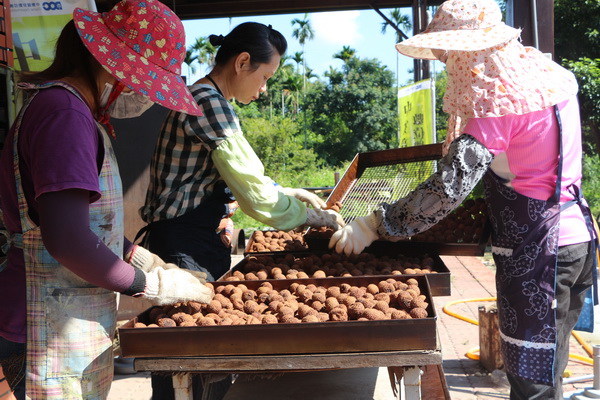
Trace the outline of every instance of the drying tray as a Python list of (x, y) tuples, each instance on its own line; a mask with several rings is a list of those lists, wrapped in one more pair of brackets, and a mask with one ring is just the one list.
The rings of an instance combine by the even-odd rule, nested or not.
[[(418, 282), (421, 294), (426, 295), (428, 318), (369, 321), (352, 321), (313, 323), (240, 325), (218, 326), (134, 328), (136, 322), (148, 322), (150, 308), (119, 328), (119, 339), (123, 357), (186, 357), (222, 355), (294, 354), (345, 353), (375, 351), (436, 350), (436, 315), (428, 284), (424, 276), (413, 276)], [(329, 287), (348, 283), (347, 278), (311, 279), (315, 285)], [(381, 277), (363, 277), (353, 279), (351, 285), (366, 285), (381, 281)], [(274, 289), (281, 290), (288, 288), (292, 280), (271, 281)], [(252, 290), (258, 288), (263, 281), (245, 281), (242, 283)], [(243, 282), (213, 282), (214, 286), (233, 284), (239, 284)], [(406, 281), (409, 276), (395, 276), (395, 280)], [(308, 280), (301, 280), (305, 285)]]
[[(408, 257), (421, 257), (427, 255), (433, 259), (433, 264), (430, 269), (436, 273), (392, 275), (373, 275), (379, 279), (398, 276), (414, 277), (415, 276), (425, 276), (428, 280), (432, 296), (449, 296), (451, 293), (450, 271), (446, 265), (436, 252), (433, 251), (435, 243), (425, 243), (415, 246), (411, 243), (403, 242), (395, 242), (377, 241), (363, 252), (370, 253), (378, 257), (383, 256), (396, 257), (400, 255)], [(247, 270), (246, 265), (251, 257), (262, 257), (260, 256), (272, 257), (276, 260), (283, 260), (288, 254), (300, 258), (312, 255), (332, 254), (332, 251), (311, 251), (309, 252), (278, 252), (255, 254), (249, 254), (232, 268), (219, 278), (219, 281), (223, 281), (232, 276), (235, 271), (239, 271), (243, 273), (255, 272), (251, 270)], [(348, 277), (348, 279), (359, 279), (362, 277)], [(320, 280), (327, 279), (336, 279), (334, 278), (320, 278)], [(267, 279), (272, 282), (275, 279)]]
[[(407, 195), (437, 170), (438, 162), (442, 157), (442, 143), (434, 144), (378, 151), (366, 152), (357, 154), (328, 198), (326, 202), (330, 208), (338, 201), (342, 206), (340, 212), (346, 223), (350, 223), (357, 217), (366, 215), (376, 209), (381, 202), (392, 202)], [(476, 243), (460, 243), (426, 242), (428, 248), (432, 248), (437, 254), (448, 255), (482, 256), (489, 240), (490, 232), (489, 226), (482, 234), (480, 240)], [(328, 239), (310, 236), (310, 230), (304, 237), (310, 249), (322, 250), (327, 248)], [(411, 240), (411, 244), (422, 242)]]
[[(280, 235), (284, 233), (290, 234), (290, 232), (283, 231), (269, 230), (263, 231), (254, 231), (247, 242), (244, 252), (244, 256), (251, 255), (265, 254), (275, 252), (270, 250), (260, 251), (253, 251), (252, 249), (256, 241), (257, 232), (261, 232), (264, 236), (268, 232), (276, 232)], [(275, 250), (276, 252), (285, 253), (307, 251), (309, 250), (308, 246), (305, 241), (303, 234), (298, 233), (294, 235), (297, 235), (299, 242), (294, 239), (293, 243), (287, 244), (280, 250)]]

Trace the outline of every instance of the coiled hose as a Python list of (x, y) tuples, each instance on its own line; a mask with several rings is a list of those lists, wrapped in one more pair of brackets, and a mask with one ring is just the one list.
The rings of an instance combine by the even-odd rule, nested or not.
[[(485, 302), (496, 301), (497, 297), (491, 297), (487, 298), (478, 298), (457, 300), (446, 303), (443, 307), (443, 312), (449, 315), (464, 321), (478, 326), (479, 325), (478, 321), (472, 319), (457, 313), (450, 310), (450, 307), (456, 304), (471, 302)], [(576, 331), (572, 331), (572, 335), (584, 349), (590, 357), (587, 357), (571, 353), (569, 355), (569, 360), (576, 360), (593, 366), (593, 350)], [(466, 356), (470, 359), (475, 360), (479, 360), (479, 347), (477, 346), (467, 351)]]

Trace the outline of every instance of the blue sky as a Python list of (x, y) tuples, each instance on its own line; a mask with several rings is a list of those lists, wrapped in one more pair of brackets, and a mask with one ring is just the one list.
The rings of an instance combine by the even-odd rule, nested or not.
[[(343, 63), (332, 55), (342, 50), (343, 46), (349, 46), (356, 50), (356, 55), (362, 58), (375, 58), (388, 67), (395, 75), (397, 59), (399, 67), (399, 80), (401, 85), (413, 76), (407, 71), (412, 70), (413, 60), (397, 53), (394, 46), (395, 42), (395, 31), (389, 27), (384, 35), (381, 31), (383, 20), (374, 10), (355, 10), (351, 11), (315, 13), (309, 13), (308, 17), (315, 34), (315, 39), (305, 43), (305, 54), (308, 67), (313, 69), (316, 74), (323, 78), (323, 74), (331, 66), (339, 70)], [(304, 14), (286, 14), (282, 15), (242, 17), (214, 19), (188, 20), (183, 21), (185, 27), (187, 46), (192, 45), (197, 37), (219, 34), (226, 35), (229, 31), (242, 22), (253, 21), (271, 25), (285, 36), (288, 42), (288, 55), (292, 55), (296, 52), (302, 51), (302, 47), (292, 35), (293, 29), (291, 22), (294, 18), (304, 19)], [(202, 67), (192, 75), (192, 82), (205, 75), (207, 71)], [(410, 8), (402, 8), (402, 13), (410, 17), (411, 12)], [(389, 9), (382, 9), (384, 15), (389, 16)], [(183, 71), (184, 75), (189, 74), (185, 65)], [(404, 32), (409, 36), (413, 32)]]

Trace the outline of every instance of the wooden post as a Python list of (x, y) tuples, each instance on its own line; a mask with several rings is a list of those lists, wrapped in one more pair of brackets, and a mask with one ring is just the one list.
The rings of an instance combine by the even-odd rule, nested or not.
[(490, 372), (502, 368), (503, 362), (500, 351), (500, 339), (497, 306), (495, 305), (481, 306), (479, 308), (479, 334), (480, 356), (480, 363)]

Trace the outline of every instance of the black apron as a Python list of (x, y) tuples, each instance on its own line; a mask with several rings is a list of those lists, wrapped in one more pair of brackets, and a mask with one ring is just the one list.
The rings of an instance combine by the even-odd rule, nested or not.
[(507, 373), (541, 384), (554, 386), (554, 369), (556, 346), (555, 283), (561, 210), (576, 204), (580, 206), (587, 221), (591, 236), (594, 237), (590, 211), (583, 201), (579, 188), (575, 186), (568, 188), (575, 198), (561, 206), (560, 201), (562, 169), (562, 129), (558, 107), (554, 106), (559, 128), (559, 160), (555, 193), (549, 200), (538, 200), (520, 194), (505, 185), (505, 181), (489, 169), (484, 177), (485, 195), (492, 227), (492, 251), (497, 269), (496, 280), (501, 341), (501, 348)]

